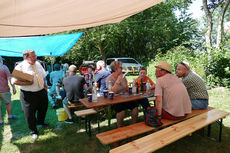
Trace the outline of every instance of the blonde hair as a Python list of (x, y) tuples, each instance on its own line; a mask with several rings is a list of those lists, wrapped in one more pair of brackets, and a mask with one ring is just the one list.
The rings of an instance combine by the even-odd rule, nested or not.
[(110, 65), (112, 72), (115, 72), (118, 68), (122, 67), (122, 62), (118, 61), (113, 61)]

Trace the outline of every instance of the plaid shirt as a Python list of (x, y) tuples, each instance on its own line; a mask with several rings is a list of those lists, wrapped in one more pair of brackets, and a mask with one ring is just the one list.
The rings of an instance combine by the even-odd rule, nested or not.
[(187, 89), (188, 93), (190, 97), (190, 99), (204, 100), (208, 100), (209, 98), (207, 90), (204, 82), (201, 77), (194, 72), (192, 71), (190, 71), (186, 76), (182, 78), (182, 81)]

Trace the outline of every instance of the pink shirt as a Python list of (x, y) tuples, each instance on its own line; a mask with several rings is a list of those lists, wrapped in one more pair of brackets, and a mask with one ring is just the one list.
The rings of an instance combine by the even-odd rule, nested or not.
[(175, 76), (171, 74), (167, 74), (157, 79), (156, 83), (155, 92), (155, 96), (162, 96), (162, 108), (169, 113), (174, 116), (178, 117), (183, 116), (186, 114), (191, 113), (192, 106), (190, 100), (189, 96), (185, 87), (181, 80), (179, 79)]
[(8, 85), (8, 79), (10, 76), (10, 72), (7, 66), (5, 65), (2, 64), (4, 63), (0, 63), (0, 91), (1, 93), (5, 92), (9, 92), (10, 90), (9, 86)]

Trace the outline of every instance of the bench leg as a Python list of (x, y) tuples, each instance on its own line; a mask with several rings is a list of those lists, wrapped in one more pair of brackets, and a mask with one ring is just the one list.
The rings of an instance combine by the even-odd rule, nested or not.
[(211, 133), (211, 125), (212, 124), (208, 125), (208, 131), (207, 136), (210, 137)]
[(88, 132), (88, 128), (87, 123), (88, 123), (87, 119), (87, 115), (85, 118), (85, 129), (87, 134)]
[(100, 131), (100, 113), (98, 111), (97, 115), (97, 119), (98, 127), (98, 134)]
[(89, 115), (88, 117), (85, 118), (89, 118), (85, 120), (88, 120), (88, 127), (89, 137), (91, 137), (91, 119)]
[(219, 124), (219, 140), (217, 141), (221, 142), (222, 134), (223, 120), (224, 119), (219, 119), (221, 120), (216, 122)]
[(112, 112), (111, 107), (111, 105), (109, 105), (108, 108), (108, 117), (107, 115), (108, 120), (108, 124), (109, 130), (111, 127), (111, 121), (112, 115), (111, 110)]
[[(223, 123), (223, 119), (218, 120), (220, 121), (216, 121), (219, 125), (219, 135), (218, 142), (221, 142), (222, 134)], [(212, 124), (208, 125), (208, 134), (207, 134), (209, 138), (211, 134), (211, 125)], [(216, 142), (216, 139), (215, 140)]]

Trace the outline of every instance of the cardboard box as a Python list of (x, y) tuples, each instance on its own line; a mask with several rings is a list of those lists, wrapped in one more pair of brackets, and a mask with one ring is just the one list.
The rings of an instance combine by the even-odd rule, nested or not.
[(32, 81), (34, 76), (26, 73), (24, 73), (20, 71), (14, 69), (12, 73), (12, 76), (19, 80), (24, 81)]

